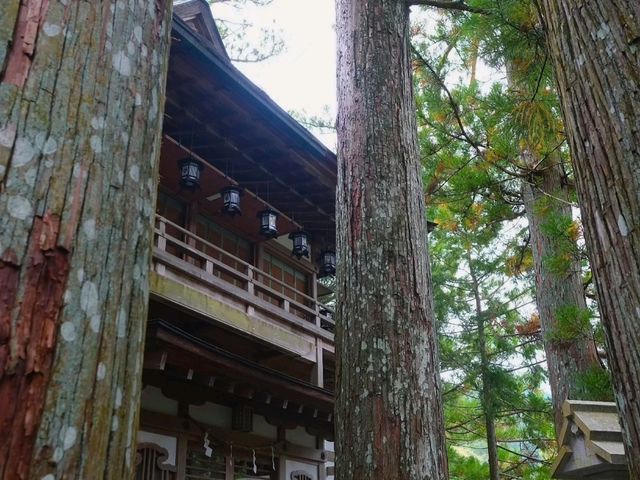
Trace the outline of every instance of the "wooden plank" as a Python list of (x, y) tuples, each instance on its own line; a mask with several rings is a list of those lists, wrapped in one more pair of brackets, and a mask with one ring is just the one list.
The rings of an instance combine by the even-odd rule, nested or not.
[[(187, 338), (182, 334), (176, 333), (180, 330), (175, 327), (175, 331), (170, 331), (164, 326), (150, 328), (148, 336), (184, 350), (186, 359), (187, 352), (195, 356), (197, 360), (191, 364), (204, 366), (198, 368), (199, 372), (214, 366), (216, 371), (227, 372), (236, 376), (246, 382), (253, 382), (257, 385), (263, 386), (274, 392), (287, 392), (287, 397), (299, 403), (314, 406), (324, 411), (332, 412), (334, 399), (330, 392), (312, 387), (312, 385), (292, 378), (285, 378), (284, 374), (276, 375), (280, 372), (273, 371), (269, 372), (267, 368), (246, 360), (241, 364), (238, 359), (232, 358), (231, 354), (226, 355), (217, 348), (202, 341), (196, 344), (195, 337)], [(203, 365), (202, 361), (206, 359), (207, 363)]]
[[(159, 260), (163, 263), (176, 269), (200, 281), (213, 287), (218, 290), (271, 315), (289, 325), (314, 335), (322, 338), (332, 345), (334, 341), (334, 334), (318, 327), (313, 323), (305, 321), (293, 314), (289, 313), (265, 300), (256, 296), (248, 297), (246, 290), (234, 286), (225, 281), (214, 276), (207, 275), (203, 270), (193, 266), (165, 252), (158, 251), (154, 251), (154, 258)], [(152, 272), (151, 277), (162, 278), (167, 277), (161, 277)], [(158, 280), (152, 281), (152, 287), (157, 284)], [(183, 284), (183, 288), (192, 288), (185, 284)]]
[(316, 363), (313, 368), (312, 373), (312, 381), (318, 386), (322, 388), (324, 387), (324, 376), (323, 353), (323, 343), (321, 339), (316, 339)]
[[(279, 456), (285, 455), (315, 462), (324, 462), (331, 452), (323, 450), (295, 445), (283, 440), (279, 441), (255, 434), (228, 430), (219, 427), (207, 425), (206, 429), (210, 432), (212, 437), (228, 443), (232, 442), (236, 444), (250, 447), (263, 447), (273, 442), (275, 454)], [(152, 428), (174, 434), (180, 433), (199, 441), (202, 437), (202, 426), (190, 419), (186, 419), (142, 409), (140, 409), (140, 424), (146, 428)]]
[(219, 324), (253, 337), (258, 338), (281, 349), (314, 361), (310, 356), (313, 352), (314, 342), (304, 331), (297, 331), (286, 328), (286, 324), (281, 325), (274, 319), (265, 319), (258, 317), (251, 317), (235, 306), (229, 305), (183, 283), (152, 273), (151, 278), (151, 296), (157, 300), (177, 306), (182, 310), (212, 323)]

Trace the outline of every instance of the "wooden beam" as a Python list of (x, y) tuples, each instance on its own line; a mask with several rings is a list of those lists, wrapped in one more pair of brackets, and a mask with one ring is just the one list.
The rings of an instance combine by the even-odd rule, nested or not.
[(241, 380), (269, 390), (273, 392), (286, 393), (287, 397), (299, 403), (308, 404), (323, 410), (332, 411), (334, 402), (333, 395), (329, 392), (302, 381), (287, 376), (279, 372), (266, 368), (223, 350), (197, 338), (191, 336), (177, 328), (165, 323), (152, 325), (148, 331), (148, 336), (164, 343), (169, 347), (177, 348), (183, 354), (171, 356), (171, 364), (191, 368), (191, 365), (199, 365), (198, 371), (207, 375), (223, 372)]
[(323, 343), (321, 339), (317, 339), (316, 350), (316, 362), (312, 370), (312, 382), (319, 387), (324, 388), (324, 372), (323, 347)]
[(145, 371), (144, 376), (145, 383), (161, 389), (164, 395), (177, 401), (197, 405), (202, 405), (207, 401), (228, 406), (232, 406), (241, 401), (246, 405), (254, 409), (255, 413), (264, 416), (268, 423), (275, 425), (283, 425), (289, 428), (294, 428), (299, 425), (312, 428), (318, 431), (322, 431), (324, 435), (333, 435), (333, 424), (326, 421), (326, 413), (320, 418), (315, 418), (307, 414), (299, 414), (296, 410), (288, 409), (282, 410), (283, 401), (280, 400), (267, 404), (260, 400), (256, 399), (241, 398), (224, 390), (216, 390), (194, 382), (187, 382), (181, 378), (173, 378), (164, 373)]

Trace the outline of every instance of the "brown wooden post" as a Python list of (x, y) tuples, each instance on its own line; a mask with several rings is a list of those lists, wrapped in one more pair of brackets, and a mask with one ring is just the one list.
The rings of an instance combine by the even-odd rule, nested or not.
[[(166, 232), (166, 223), (164, 218), (157, 216), (158, 222), (158, 228), (161, 232), (158, 234), (157, 245), (158, 250), (162, 251), (166, 251), (167, 240), (165, 236)], [(160, 275), (164, 275), (166, 270), (165, 264), (160, 263), (155, 263), (155, 271)]]
[(166, 239), (164, 235), (166, 234), (166, 223), (164, 218), (157, 216), (158, 224), (158, 228), (160, 232), (158, 235), (157, 244), (157, 248), (162, 251), (166, 251)]
[[(255, 295), (254, 272), (254, 267), (249, 266), (247, 270), (247, 275), (249, 279), (247, 283), (247, 291), (250, 297), (256, 296)], [(247, 303), (246, 308), (246, 314), (250, 315), (254, 314), (255, 310), (252, 304)]]
[(314, 321), (317, 327), (321, 327), (320, 311), (320, 307), (318, 301), (318, 294), (317, 275), (314, 271), (310, 277), (311, 279), (311, 295), (314, 300), (312, 307), (315, 311)]
[(184, 480), (186, 475), (186, 468), (188, 449), (188, 445), (189, 437), (181, 433), (178, 437), (177, 453), (176, 460), (176, 480)]
[[(264, 257), (264, 247), (262, 243), (258, 243), (255, 247), (254, 266), (256, 266), (259, 271), (263, 270), (262, 264)], [(254, 281), (261, 283), (264, 281), (261, 275), (257, 274), (254, 278)], [(254, 295), (258, 293), (254, 291)]]
[[(197, 221), (196, 221), (198, 213), (198, 203), (194, 201), (187, 206), (186, 211), (186, 218), (185, 227), (191, 234), (195, 235), (197, 230)], [(185, 234), (185, 243), (195, 249), (197, 249), (197, 243), (195, 238), (191, 235)], [(186, 258), (184, 258), (194, 265), (199, 266), (200, 260), (197, 258), (193, 258), (189, 253), (185, 253)], [(205, 268), (206, 270), (206, 263)]]
[(234, 471), (234, 460), (233, 458), (230, 454), (225, 456), (225, 480), (234, 480), (235, 476)]
[(316, 385), (320, 387), (324, 387), (324, 377), (323, 354), (323, 340), (320, 338), (316, 338), (316, 362), (312, 370), (312, 382)]

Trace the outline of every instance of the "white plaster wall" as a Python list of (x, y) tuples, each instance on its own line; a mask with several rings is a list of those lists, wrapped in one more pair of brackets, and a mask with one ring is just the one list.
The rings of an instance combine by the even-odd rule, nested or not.
[(177, 438), (175, 437), (139, 430), (137, 437), (137, 443), (150, 443), (155, 444), (167, 450), (168, 454), (167, 458), (163, 465), (170, 465), (174, 467), (176, 466)]
[(277, 439), (277, 427), (268, 423), (267, 422), (264, 416), (253, 414), (253, 433), (257, 434), (270, 439)]
[(160, 389), (153, 386), (148, 385), (142, 390), (141, 397), (141, 409), (149, 410), (153, 412), (176, 416), (178, 411), (178, 402), (163, 395)]
[(191, 417), (197, 421), (213, 426), (230, 429), (232, 422), (232, 408), (221, 405), (208, 402), (202, 405), (189, 405), (189, 413)]
[(311, 476), (313, 480), (318, 480), (318, 466), (315, 464), (304, 462), (296, 461), (287, 459), (285, 460), (286, 468), (286, 480), (290, 480), (293, 472), (301, 470)]
[(312, 448), (316, 448), (316, 440), (315, 436), (308, 434), (304, 428), (299, 426), (295, 429), (290, 429), (286, 430), (286, 440), (296, 445)]

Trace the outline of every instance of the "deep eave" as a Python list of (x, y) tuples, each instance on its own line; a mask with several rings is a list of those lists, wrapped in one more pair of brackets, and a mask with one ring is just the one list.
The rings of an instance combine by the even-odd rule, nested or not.
[[(262, 198), (282, 214), (295, 220), (295, 224), (311, 233), (312, 248), (319, 252), (322, 248), (333, 247), (335, 240), (335, 192), (337, 176), (337, 162), (334, 154), (238, 70), (221, 54), (180, 18), (174, 17), (166, 97), (164, 134), (192, 151), (245, 190)], [(215, 194), (214, 185), (202, 184), (201, 198), (209, 198)], [(283, 230), (281, 234), (289, 234), (291, 230)], [(172, 163), (178, 159), (164, 159)]]
[(173, 34), (190, 44), (222, 77), (237, 87), (253, 101), (263, 109), (264, 114), (276, 122), (272, 125), (277, 129), (282, 129), (287, 132), (298, 141), (299, 145), (305, 148), (319, 159), (324, 159), (328, 168), (332, 171), (335, 179), (337, 168), (337, 160), (335, 154), (277, 104), (262, 90), (258, 87), (227, 60), (222, 58), (209, 46), (203, 43), (196, 33), (182, 20), (174, 15), (173, 22)]

